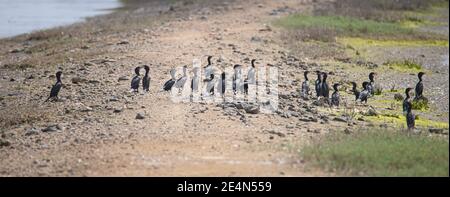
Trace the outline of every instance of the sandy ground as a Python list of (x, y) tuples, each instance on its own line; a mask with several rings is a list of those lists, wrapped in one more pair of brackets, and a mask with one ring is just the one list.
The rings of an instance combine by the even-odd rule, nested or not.
[[(336, 72), (334, 82), (350, 76), (347, 71), (326, 66), (316, 66), (302, 57), (295, 60), (289, 60), (288, 50), (279, 39), (281, 32), (276, 28), (267, 26), (275, 19), (293, 12), (303, 12), (311, 9), (314, 1), (285, 0), (277, 1), (259, 0), (261, 1), (215, 2), (207, 6), (190, 5), (190, 10), (183, 10), (180, 6), (170, 7), (163, 5), (154, 11), (143, 8), (127, 11), (121, 17), (158, 12), (154, 17), (156, 25), (147, 25), (129, 32), (107, 32), (95, 31), (82, 42), (89, 46), (62, 50), (66, 54), (63, 65), (44, 68), (30, 68), (20, 71), (0, 69), (0, 93), (3, 97), (1, 113), (5, 115), (20, 111), (42, 113), (43, 120), (22, 123), (9, 128), (2, 133), (2, 139), (11, 143), (0, 148), (0, 176), (333, 176), (333, 174), (306, 166), (299, 154), (299, 149), (311, 139), (320, 137), (327, 133), (351, 129), (374, 127), (372, 123), (358, 121), (349, 125), (345, 122), (331, 120), (340, 110), (333, 110), (312, 105), (312, 101), (298, 101), (298, 91), (304, 67), (311, 70), (320, 68)], [(201, 59), (203, 65), (207, 64), (205, 55), (213, 55), (215, 64), (221, 61), (230, 65), (239, 63), (248, 66), (253, 58), (262, 63), (269, 63), (279, 66), (280, 73), (280, 111), (296, 112), (297, 115), (263, 114), (251, 114), (231, 115), (215, 104), (195, 103), (175, 103), (170, 100), (170, 94), (161, 91), (162, 84), (170, 78), (168, 72), (170, 68), (191, 63), (194, 58)], [(151, 91), (146, 94), (128, 94), (130, 80), (136, 65), (151, 64)], [(61, 101), (53, 103), (43, 103), (54, 80), (53, 73), (58, 69), (64, 70), (63, 81), (65, 85), (61, 92)], [(10, 53), (14, 49), (24, 44), (13, 39), (3, 41), (7, 47), (2, 49), (3, 65), (28, 57), (26, 53)], [(69, 54), (87, 53), (94, 54), (98, 51), (107, 53), (78, 59)], [(40, 131), (52, 125), (58, 125), (56, 131), (44, 132)], [(44, 59), (53, 55), (49, 52), (37, 54)], [(70, 80), (78, 77), (86, 80), (75, 84)], [(141, 120), (135, 118), (137, 113), (143, 113), (145, 118)], [(106, 20), (107, 16), (92, 19), (89, 23), (96, 20)], [(66, 28), (75, 28), (83, 23)], [(446, 98), (448, 102), (448, 80)], [(448, 67), (443, 75), (448, 75)], [(127, 77), (123, 82), (120, 77)]]

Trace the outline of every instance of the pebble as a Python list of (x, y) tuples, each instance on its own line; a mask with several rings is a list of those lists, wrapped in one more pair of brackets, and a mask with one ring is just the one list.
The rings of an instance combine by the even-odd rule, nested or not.
[(145, 115), (142, 113), (137, 113), (136, 118), (136, 119), (140, 120), (145, 119)]

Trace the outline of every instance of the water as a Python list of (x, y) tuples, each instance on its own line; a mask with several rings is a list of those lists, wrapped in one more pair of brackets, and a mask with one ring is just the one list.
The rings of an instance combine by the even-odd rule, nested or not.
[(86, 17), (109, 13), (114, 8), (120, 7), (121, 3), (117, 0), (0, 0), (0, 38), (9, 37), (38, 30), (50, 28), (58, 26), (68, 25), (77, 22), (82, 21)]

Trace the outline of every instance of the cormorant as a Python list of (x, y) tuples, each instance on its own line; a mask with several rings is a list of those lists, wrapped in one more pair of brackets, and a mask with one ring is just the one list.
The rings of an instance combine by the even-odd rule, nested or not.
[(319, 97), (322, 95), (321, 92), (322, 74), (321, 76), (322, 73), (320, 71), (316, 71), (317, 75), (317, 78), (315, 82), (315, 86), (316, 96)]
[(412, 106), (411, 102), (407, 102), (406, 105), (406, 118), (408, 130), (413, 130), (415, 127), (415, 116), (412, 112)]
[(415, 96), (414, 100), (420, 99), (423, 98), (423, 91), (424, 87), (423, 85), (422, 78), (425, 73), (423, 72), (419, 72), (418, 75), (419, 81), (416, 86), (415, 89)]
[(307, 98), (309, 94), (310, 90), (309, 86), (309, 82), (308, 75), (309, 71), (305, 71), (304, 74), (305, 80), (302, 84), (301, 89), (301, 95), (303, 98)]
[(210, 94), (210, 95), (214, 95), (214, 91), (215, 83), (216, 82), (214, 74), (211, 74), (209, 78), (208, 80), (207, 78), (206, 92)]
[(140, 81), (141, 81), (140, 72), (141, 67), (136, 67), (135, 70), (135, 76), (132, 78), (131, 83), (131, 91), (134, 92), (138, 92)]
[(61, 79), (62, 71), (58, 71), (56, 74), (56, 79), (57, 79), (56, 83), (52, 86), (50, 93), (50, 96), (46, 99), (45, 103), (46, 102), (50, 100), (54, 101), (58, 99), (58, 95), (60, 90), (62, 86), (62, 81)]
[(241, 65), (235, 65), (234, 67), (233, 84), (233, 90), (235, 94), (239, 91), (241, 91), (242, 85), (242, 76)]
[(406, 114), (407, 112), (407, 103), (410, 103), (411, 102), (410, 97), (410, 90), (411, 92), (412, 88), (406, 88), (405, 93), (406, 97), (403, 102), (402, 109), (403, 107), (403, 113)]
[(171, 69), (170, 71), (171, 79), (166, 82), (163, 87), (163, 90), (166, 91), (170, 91), (175, 83), (176, 82), (176, 78), (175, 77), (176, 71), (175, 69)]
[(357, 90), (357, 84), (355, 82), (351, 82), (352, 86), (352, 91), (355, 97), (355, 101), (357, 101), (359, 99), (360, 95), (360, 91)]
[(321, 96), (325, 97), (327, 100), (329, 97), (329, 86), (326, 80), (327, 78), (327, 73), (323, 72), (325, 73), (322, 73), (323, 77), (322, 76), (321, 91), (320, 89)]
[(191, 91), (193, 92), (197, 92), (198, 90), (200, 78), (199, 75), (199, 67), (195, 67), (193, 70), (194, 75), (191, 81)]
[(175, 87), (179, 89), (180, 92), (184, 87), (185, 84), (187, 80), (187, 65), (186, 65), (184, 66), (183, 67), (183, 76), (178, 79), (175, 84)]
[(221, 75), (220, 81), (219, 82), (219, 86), (217, 86), (221, 89), (220, 91), (222, 95), (224, 95), (226, 90), (226, 75), (224, 71)]
[(369, 83), (370, 82), (363, 82), (362, 87), (363, 85), (363, 91), (360, 92), (359, 96), (359, 100), (362, 102), (367, 103), (368, 98), (370, 94), (367, 88), (367, 87)]
[(211, 62), (212, 56), (208, 56), (207, 59), (208, 64), (204, 67), (205, 71), (205, 79), (209, 79), (209, 78), (211, 75), (213, 71), (212, 60)]
[(145, 74), (142, 80), (143, 89), (145, 92), (149, 92), (150, 87), (150, 83), (151, 77), (150, 79), (149, 73), (150, 67), (147, 65), (145, 65), (143, 66), (145, 70)]
[(332, 106), (336, 106), (339, 107), (340, 103), (340, 96), (339, 89), (338, 89), (340, 85), (341, 84), (337, 84), (337, 83), (333, 85), (334, 92), (333, 92), (331, 100), (331, 104)]
[(374, 97), (375, 89), (375, 82), (374, 80), (376, 73), (372, 72), (369, 75), (369, 79), (370, 81), (367, 87), (367, 89), (372, 97), (373, 95)]
[(247, 77), (247, 78), (244, 82), (244, 91), (247, 95), (248, 93), (249, 84), (253, 84), (252, 85), (256, 84), (256, 76), (255, 63), (256, 59), (253, 59), (251, 62), (251, 67), (248, 72)]

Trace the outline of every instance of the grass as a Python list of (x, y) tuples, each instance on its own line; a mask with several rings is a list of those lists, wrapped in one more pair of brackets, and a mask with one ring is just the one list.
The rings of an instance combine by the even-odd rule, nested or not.
[(276, 22), (276, 24), (283, 27), (292, 29), (303, 28), (319, 28), (337, 32), (338, 35), (353, 36), (381, 35), (411, 34), (413, 31), (408, 28), (404, 28), (395, 23), (385, 22), (379, 22), (372, 20), (367, 20), (343, 16), (320, 16), (298, 15), (293, 15), (284, 18)]
[(429, 104), (428, 106), (428, 101), (426, 100), (420, 99), (422, 100), (413, 101), (412, 104), (412, 108), (413, 110), (426, 111), (430, 109)]
[(448, 40), (380, 40), (364, 38), (346, 37), (342, 37), (337, 39), (337, 43), (338, 42), (346, 46), (350, 46), (353, 48), (357, 48), (357, 49), (369, 47), (400, 47), (398, 46), (405, 47), (421, 47), (430, 46), (435, 47), (433, 46), (442, 47), (449, 47), (449, 43)]
[[(380, 123), (391, 123), (396, 126), (406, 128), (406, 119), (404, 115), (396, 114), (381, 114), (377, 116), (365, 116), (364, 118), (369, 121)], [(416, 127), (421, 128), (431, 128), (448, 129), (449, 127), (448, 123), (446, 122), (435, 121), (431, 120), (423, 119), (418, 116), (415, 118), (417, 118), (415, 122), (416, 123)]]
[(306, 161), (318, 166), (327, 170), (336, 172), (341, 175), (358, 176), (449, 176), (449, 145), (447, 140), (439, 138), (414, 135), (415, 136), (407, 135), (403, 133), (387, 131), (371, 131), (367, 132), (360, 132), (351, 135), (337, 134), (331, 134), (320, 140), (316, 141), (302, 149), (301, 154)]
[(421, 71), (422, 69), (422, 65), (411, 60), (405, 60), (401, 61), (389, 61), (383, 64), (385, 65), (392, 69), (394, 69), (404, 71)]

